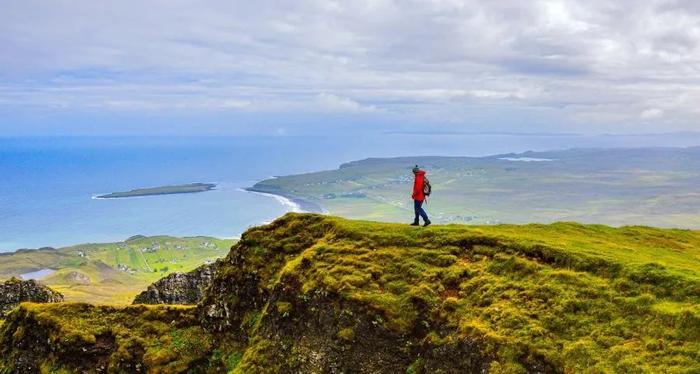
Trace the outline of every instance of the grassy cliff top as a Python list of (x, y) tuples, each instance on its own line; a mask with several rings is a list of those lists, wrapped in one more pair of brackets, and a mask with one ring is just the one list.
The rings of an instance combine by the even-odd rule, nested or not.
[[(495, 357), (494, 372), (518, 372), (534, 362), (544, 362), (559, 371), (604, 370), (680, 371), (700, 370), (700, 231), (629, 227), (616, 228), (571, 223), (483, 226), (452, 225), (417, 228), (406, 225), (349, 220), (317, 215), (289, 214), (271, 224), (249, 230), (224, 262), (237, 265), (221, 268), (218, 281), (255, 275), (261, 288), (277, 301), (263, 309), (262, 314), (285, 313), (295, 319), (295, 309), (320, 294), (363, 305), (376, 322), (391, 332), (433, 346), (451, 346), (467, 338), (477, 339), (485, 356)], [(243, 356), (243, 371), (258, 369), (270, 358), (257, 347)], [(338, 334), (364, 339), (351, 325)], [(232, 309), (242, 304), (237, 301), (228, 304)], [(217, 297), (211, 294), (204, 307)]]
[[(98, 346), (113, 344), (103, 360), (115, 370), (128, 370), (123, 362), (143, 365), (146, 371), (229, 370), (240, 373), (322, 372), (331, 366), (337, 372), (403, 372), (418, 373), (487, 371), (491, 373), (558, 372), (699, 372), (700, 364), (700, 232), (639, 227), (616, 228), (577, 224), (473, 226), (451, 225), (423, 228), (397, 224), (357, 221), (319, 215), (290, 213), (270, 224), (248, 230), (220, 264), (212, 284), (197, 309), (158, 307), (96, 307), (83, 304), (46, 305), (26, 304), (8, 316), (0, 332), (4, 347), (1, 356), (8, 367), (13, 357), (27, 357), (27, 341), (74, 342), (94, 353)], [(56, 368), (76, 368), (77, 363), (69, 362), (71, 344), (58, 345), (43, 362)], [(42, 354), (41, 345), (31, 344), (31, 354)], [(36, 340), (22, 335), (35, 330)]]

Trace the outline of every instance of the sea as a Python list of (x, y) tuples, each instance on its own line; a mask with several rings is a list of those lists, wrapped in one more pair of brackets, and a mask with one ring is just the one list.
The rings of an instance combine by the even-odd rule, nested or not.
[[(226, 238), (237, 237), (249, 227), (273, 220), (286, 212), (300, 209), (293, 202), (279, 197), (248, 192), (243, 189), (269, 177), (337, 168), (341, 163), (371, 157), (419, 156), (433, 155), (456, 156), (477, 156), (584, 147), (700, 146), (700, 133), (622, 136), (616, 135), (447, 133), (441, 134), (406, 133), (369, 133), (355, 136), (184, 136), (140, 137), (136, 136), (0, 137), (0, 253), (25, 248), (58, 247), (76, 244), (120, 241), (134, 235), (212, 236)], [(217, 184), (216, 189), (208, 192), (113, 199), (95, 199), (97, 195), (140, 188), (189, 183), (212, 182)]]

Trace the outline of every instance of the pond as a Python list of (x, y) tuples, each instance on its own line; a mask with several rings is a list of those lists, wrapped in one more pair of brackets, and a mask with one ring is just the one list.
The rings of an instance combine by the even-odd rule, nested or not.
[(56, 270), (48, 268), (44, 268), (39, 270), (22, 274), (20, 276), (23, 280), (27, 280), (31, 279), (38, 280), (42, 279), (54, 273)]

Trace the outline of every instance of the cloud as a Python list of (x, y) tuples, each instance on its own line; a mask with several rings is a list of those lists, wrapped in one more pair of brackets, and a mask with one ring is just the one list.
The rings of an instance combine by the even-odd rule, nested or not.
[(651, 108), (645, 110), (641, 112), (640, 116), (642, 119), (649, 120), (659, 118), (663, 116), (664, 115), (664, 111), (660, 109), (656, 108)]
[(251, 102), (250, 101), (242, 100), (228, 99), (230, 100), (225, 100), (221, 103), (221, 107), (224, 108), (242, 109), (247, 108), (251, 106)]
[(285, 2), (265, 0), (255, 2), (174, 0), (99, 2), (84, 0), (10, 0), (3, 2), (0, 23), (0, 110), (6, 119), (10, 113), (110, 111), (115, 112), (183, 112), (204, 113), (213, 111), (285, 114), (285, 118), (310, 121), (309, 112), (318, 112), (320, 123), (326, 113), (342, 113), (348, 116), (376, 116), (378, 122), (389, 112), (400, 122), (447, 123), (457, 126), (505, 126), (524, 131), (522, 117), (537, 118), (537, 125), (552, 130), (614, 131), (617, 126), (633, 127), (640, 119), (663, 130), (697, 130), (697, 103), (700, 87), (700, 8), (691, 0), (607, 1), (540, 0), (528, 2), (510, 0), (487, 2), (474, 0), (398, 1), (385, 0), (348, 2), (312, 0)]
[(319, 109), (334, 112), (370, 112), (378, 110), (373, 106), (367, 106), (363, 105), (358, 102), (348, 98), (326, 93), (321, 93), (317, 95), (316, 99)]

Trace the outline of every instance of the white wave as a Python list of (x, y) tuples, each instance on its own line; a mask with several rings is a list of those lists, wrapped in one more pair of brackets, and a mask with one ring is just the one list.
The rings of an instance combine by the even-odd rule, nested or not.
[(293, 212), (302, 213), (307, 211), (302, 209), (300, 205), (292, 200), (283, 196), (278, 195), (269, 193), (255, 191), (251, 191), (243, 189), (238, 189), (245, 192), (253, 193), (274, 198), (276, 200), (280, 203), (285, 207), (287, 212)]
[(554, 161), (551, 159), (540, 158), (520, 157), (515, 158), (509, 157), (503, 157), (498, 159), (516, 162), (520, 161), (521, 162), (543, 162)]

